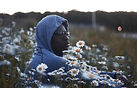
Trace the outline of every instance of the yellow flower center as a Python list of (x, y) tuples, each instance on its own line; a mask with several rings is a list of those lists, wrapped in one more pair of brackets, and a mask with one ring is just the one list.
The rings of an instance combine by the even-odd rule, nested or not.
[(41, 71), (42, 69), (42, 67), (39, 67), (38, 70)]
[(105, 83), (107, 82), (103, 80), (103, 83)]
[(73, 65), (74, 63), (72, 60), (71, 64)]
[(91, 78), (92, 79), (94, 75), (91, 73), (89, 74), (89, 78)]
[(81, 49), (76, 49), (76, 53), (77, 51), (79, 54), (80, 50)]
[(30, 77), (29, 79), (31, 82), (32, 78), (32, 77)]
[(116, 70), (116, 72), (119, 72), (119, 70)]
[(95, 82), (92, 84), (97, 85), (97, 83)]
[(73, 74), (76, 74), (77, 72), (77, 70), (75, 68), (73, 71)]
[(118, 79), (113, 80), (116, 82), (118, 82)]
[(79, 45), (82, 45), (82, 42), (79, 42)]
[(97, 73), (100, 71), (96, 70), (96, 74)]

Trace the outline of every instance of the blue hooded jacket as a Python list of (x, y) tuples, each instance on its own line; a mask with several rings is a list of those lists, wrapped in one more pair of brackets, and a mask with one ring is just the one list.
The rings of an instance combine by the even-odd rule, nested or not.
[[(51, 47), (51, 39), (53, 35), (53, 34), (58, 27), (63, 24), (67, 31), (68, 31), (68, 21), (65, 19), (59, 16), (55, 15), (49, 15), (45, 17), (37, 24), (36, 29), (36, 41), (37, 43), (36, 52), (34, 53), (34, 57), (32, 58), (32, 62), (31, 62), (29, 67), (34, 68), (32, 69), (36, 69), (37, 66), (42, 63), (46, 64), (49, 67), (46, 70), (47, 74), (49, 72), (51, 72), (58, 69), (62, 67), (66, 67), (67, 68), (66, 62), (68, 61), (59, 56), (55, 55)], [(28, 70), (28, 67), (25, 71), (26, 74)]]

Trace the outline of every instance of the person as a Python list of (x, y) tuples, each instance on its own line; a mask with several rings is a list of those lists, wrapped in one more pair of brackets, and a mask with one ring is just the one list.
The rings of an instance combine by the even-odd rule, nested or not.
[[(64, 18), (60, 16), (56, 15), (49, 15), (45, 17), (37, 24), (36, 29), (36, 43), (37, 41), (36, 52), (35, 51), (34, 56), (29, 66), (26, 68), (25, 73), (28, 74), (30, 69), (31, 68), (36, 69), (39, 64), (43, 63), (47, 65), (46, 73), (51, 72), (60, 68), (63, 67), (65, 68), (65, 72), (67, 72), (71, 68), (67, 63), (69, 62), (61, 56), (63, 56), (63, 51), (68, 49), (69, 45), (69, 34), (68, 21)], [(44, 79), (48, 79), (50, 78), (49, 76), (45, 76)], [(51, 77), (51, 82), (55, 81), (54, 78)], [(36, 73), (34, 77), (34, 79), (37, 79)], [(44, 84), (44, 82), (46, 83), (48, 81), (43, 81)], [(112, 75), (111, 73), (108, 74)]]
[[(68, 21), (64, 18), (60, 16), (56, 15), (49, 15), (45, 17), (37, 24), (36, 29), (36, 43), (37, 41), (36, 51), (34, 52), (34, 56), (29, 66), (25, 69), (25, 72), (28, 76), (29, 74), (30, 69), (35, 69), (36, 71), (37, 66), (42, 63), (46, 64), (48, 68), (46, 69), (46, 73), (51, 72), (58, 69), (62, 67), (66, 67), (65, 68), (66, 73), (70, 67), (66, 64), (67, 62), (67, 60), (63, 58), (62, 59), (63, 54), (63, 50), (67, 50), (67, 49), (69, 45), (69, 36)], [(54, 78), (52, 81), (52, 77), (47, 77), (46, 75), (45, 79), (51, 78), (50, 81), (51, 81), (50, 83), (54, 81)], [(37, 79), (37, 73), (35, 73), (34, 79)], [(43, 82), (44, 84), (44, 79)]]

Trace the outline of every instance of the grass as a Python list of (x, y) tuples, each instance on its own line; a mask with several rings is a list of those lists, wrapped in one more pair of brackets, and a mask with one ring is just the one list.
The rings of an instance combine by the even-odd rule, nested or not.
[(71, 40), (73, 46), (76, 42), (76, 41), (80, 40), (84, 40), (88, 45), (92, 47), (92, 44), (100, 44), (102, 43), (108, 46), (109, 48), (109, 55), (116, 56), (124, 56), (128, 58), (126, 60), (125, 58), (124, 64), (125, 62), (126, 66), (130, 66), (130, 70), (129, 70), (125, 67), (124, 66), (125, 70), (124, 68), (127, 78), (131, 81), (129, 82), (134, 81), (136, 82), (137, 80), (136, 73), (137, 75), (137, 53), (136, 55), (137, 49), (137, 39), (135, 38), (125, 37), (125, 38), (120, 35), (122, 33), (120, 32), (114, 31), (107, 29), (105, 30), (107, 31), (102, 31), (104, 32), (97, 30), (99, 29), (93, 29), (88, 27), (86, 28), (81, 28), (77, 27), (77, 29), (75, 26), (75, 30), (72, 26), (70, 29), (72, 38), (71, 39)]

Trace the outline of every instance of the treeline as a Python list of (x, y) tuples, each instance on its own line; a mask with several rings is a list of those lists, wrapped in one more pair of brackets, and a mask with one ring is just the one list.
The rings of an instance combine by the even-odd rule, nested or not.
[[(68, 13), (54, 12), (46, 12), (42, 14), (41, 13), (33, 12), (26, 13), (18, 12), (12, 15), (6, 14), (0, 14), (0, 26), (10, 26), (12, 21), (15, 21), (17, 23), (17, 27), (22, 27), (27, 29), (27, 28), (35, 26), (38, 21), (44, 17), (50, 14), (56, 14), (61, 16), (69, 20), (70, 23), (81, 24), (90, 24), (91, 26), (92, 22), (92, 12), (82, 12), (74, 10), (70, 11), (66, 12)], [(98, 25), (102, 25), (110, 28), (113, 29), (118, 28), (116, 27), (120, 26), (124, 29), (125, 29), (126, 32), (137, 32), (137, 12), (110, 12), (96, 11), (96, 22)]]

